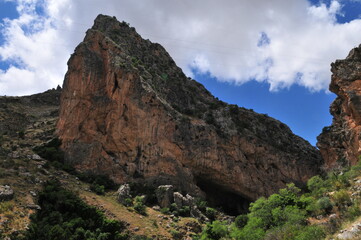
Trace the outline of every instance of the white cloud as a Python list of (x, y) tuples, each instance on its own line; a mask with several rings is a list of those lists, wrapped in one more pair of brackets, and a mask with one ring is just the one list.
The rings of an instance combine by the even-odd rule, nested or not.
[[(313, 91), (327, 90), (330, 79), (329, 64), (338, 58), (344, 58), (349, 50), (360, 43), (358, 34), (361, 30), (361, 20), (354, 20), (348, 23), (340, 24), (336, 22), (336, 15), (342, 13), (342, 2), (333, 0), (328, 6), (322, 3), (313, 7), (307, 0), (279, 0), (271, 1), (265, 0), (243, 1), (233, 0), (221, 1), (217, 0), (181, 1), (153, 0), (109, 0), (105, 1), (95, 0), (12, 0), (18, 4), (19, 19), (6, 20), (2, 29), (6, 39), (5, 45), (0, 46), (0, 59), (15, 63), (9, 70), (0, 72), (0, 95), (17, 95), (33, 93), (61, 85), (66, 69), (66, 62), (76, 45), (83, 39), (86, 29), (91, 26), (95, 17), (100, 13), (116, 16), (120, 20), (128, 21), (143, 37), (162, 44), (170, 53), (177, 63), (187, 74), (192, 75), (192, 68), (201, 73), (209, 73), (222, 81), (228, 81), (239, 84), (252, 80), (269, 82), (271, 90), (276, 90), (296, 84), (306, 87)], [(45, 14), (39, 15), (38, 7), (42, 7)]]

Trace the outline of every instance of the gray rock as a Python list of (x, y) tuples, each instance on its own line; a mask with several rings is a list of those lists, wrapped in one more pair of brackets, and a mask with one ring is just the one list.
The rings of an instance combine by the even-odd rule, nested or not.
[(178, 208), (182, 208), (185, 205), (186, 199), (182, 194), (178, 192), (174, 192), (173, 194), (174, 202), (177, 206)]
[(33, 155), (27, 155), (28, 160), (29, 159), (36, 160), (42, 160), (42, 159), (39, 155), (35, 154), (31, 154)]
[(117, 198), (118, 202), (123, 203), (121, 204), (126, 204), (126, 199), (131, 198), (130, 189), (130, 188), (129, 184), (124, 184), (120, 186), (117, 192)]
[(31, 204), (27, 205), (27, 208), (35, 210), (41, 210), (41, 207), (38, 205), (34, 204)]
[(341, 233), (337, 235), (337, 239), (343, 239), (341, 240), (351, 239), (355, 239), (355, 237), (360, 235), (361, 231), (361, 224), (359, 223), (352, 226), (352, 227), (348, 229), (344, 229), (339, 232)]
[(195, 201), (194, 197), (193, 197), (188, 194), (185, 196), (186, 201), (185, 199), (185, 205), (186, 205), (191, 207), (196, 205), (195, 202)]
[(173, 200), (174, 187), (171, 185), (160, 185), (156, 190), (156, 195), (158, 203), (159, 204), (161, 208), (170, 207), (170, 206), (173, 202), (174, 198)]
[(10, 186), (6, 185), (2, 186), (0, 186), (0, 202), (3, 201), (8, 201), (12, 199), (14, 195), (14, 191), (12, 190)]
[(152, 209), (156, 211), (160, 211), (160, 206), (156, 205), (157, 206), (153, 206)]
[(191, 210), (190, 213), (191, 217), (198, 219), (202, 221), (205, 221), (206, 222), (210, 220), (196, 207), (198, 206), (193, 206), (192, 208), (191, 206)]
[(173, 197), (176, 204), (178, 208), (180, 208), (184, 206), (189, 206), (191, 207), (195, 205), (194, 201), (194, 197), (193, 197), (188, 194), (185, 196), (178, 192), (174, 192)]

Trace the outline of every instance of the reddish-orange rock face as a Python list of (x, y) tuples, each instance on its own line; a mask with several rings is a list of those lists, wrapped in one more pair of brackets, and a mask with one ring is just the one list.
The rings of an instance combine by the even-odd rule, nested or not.
[(324, 128), (320, 136), (318, 136), (318, 141), (317, 145), (325, 161), (326, 168), (330, 169), (348, 165), (353, 165), (358, 162), (358, 158), (361, 154), (361, 133), (361, 49), (361, 45), (360, 47), (353, 49), (349, 54), (346, 59), (337, 61), (331, 65), (332, 78), (329, 90), (333, 92), (338, 96), (330, 106), (330, 111), (333, 116), (333, 121), (331, 126)]
[(238, 196), (252, 201), (262, 195), (269, 195), (290, 182), (302, 183), (312, 176), (318, 173), (322, 162), (319, 152), (306, 141), (294, 135), (286, 125), (270, 117), (233, 105), (229, 105), (215, 98), (200, 84), (185, 76), (161, 45), (143, 39), (125, 23), (120, 23), (113, 18), (101, 15), (96, 19), (93, 27), (88, 31), (84, 40), (76, 49), (68, 63), (69, 68), (65, 78), (61, 100), (60, 118), (57, 127), (67, 161), (81, 170), (107, 174), (119, 183), (131, 181), (144, 181), (150, 184), (174, 184), (178, 189), (186, 191), (193, 195), (205, 193), (216, 196)]

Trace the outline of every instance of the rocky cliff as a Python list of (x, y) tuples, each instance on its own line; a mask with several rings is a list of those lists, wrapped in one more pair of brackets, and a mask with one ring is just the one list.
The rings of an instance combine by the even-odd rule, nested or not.
[(290, 182), (301, 183), (319, 172), (319, 168), (323, 164), (319, 152), (306, 141), (293, 134), (286, 125), (266, 115), (225, 103), (212, 96), (202, 85), (191, 79), (186, 77), (162, 46), (143, 39), (132, 27), (111, 17), (99, 15), (96, 19), (92, 28), (87, 31), (84, 41), (77, 46), (68, 63), (68, 71), (65, 77), (61, 99), (60, 116), (57, 128), (57, 133), (63, 143), (62, 147), (66, 154), (66, 161), (82, 170), (108, 174), (119, 183), (130, 181), (145, 181), (150, 184), (173, 184), (180, 190), (189, 192), (193, 195), (205, 193), (212, 198), (253, 200), (262, 195), (269, 195)]
[(336, 62), (331, 64), (332, 77), (330, 86), (330, 90), (338, 96), (331, 105), (330, 108), (330, 112), (333, 116), (333, 121), (331, 126), (324, 128), (320, 136), (317, 137), (318, 141), (317, 145), (325, 161), (325, 166), (329, 169), (347, 165), (352, 165), (356, 163), (361, 152), (361, 80), (361, 44), (359, 47), (352, 49), (346, 59), (342, 60), (336, 60)]

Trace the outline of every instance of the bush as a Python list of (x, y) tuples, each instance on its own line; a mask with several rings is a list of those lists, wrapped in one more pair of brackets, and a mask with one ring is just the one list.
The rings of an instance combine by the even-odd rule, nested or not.
[(103, 185), (93, 184), (91, 185), (90, 186), (90, 190), (94, 192), (99, 195), (104, 195), (105, 193), (105, 189)]
[(360, 207), (359, 202), (356, 201), (354, 204), (347, 208), (346, 213), (347, 214), (345, 214), (348, 219), (352, 221), (353, 220), (361, 215), (361, 211)]
[(202, 200), (198, 200), (196, 203), (197, 206), (200, 211), (204, 212), (206, 209), (208, 203), (207, 202)]
[(174, 229), (171, 229), (170, 232), (171, 236), (172, 234), (172, 239), (182, 239), (183, 236), (182, 235), (180, 232)]
[(303, 230), (299, 232), (295, 238), (295, 240), (316, 240), (323, 239), (327, 236), (326, 235), (323, 229), (319, 226), (308, 226), (304, 228), (303, 229)]
[(337, 192), (335, 192), (332, 196), (332, 197), (336, 205), (336, 206), (340, 207), (344, 207), (350, 205), (351, 203), (351, 199), (349, 193), (345, 190), (341, 190)]
[(307, 185), (308, 188), (311, 192), (313, 196), (319, 197), (323, 195), (330, 187), (330, 185), (328, 181), (326, 180), (324, 180), (319, 176), (318, 175), (313, 177), (308, 180)]
[(316, 205), (318, 209), (327, 213), (328, 213), (332, 210), (333, 206), (333, 205), (330, 199), (328, 198), (330, 197), (323, 197), (318, 200), (317, 199)]
[(207, 207), (205, 213), (206, 217), (210, 219), (211, 221), (215, 220), (217, 213), (217, 211), (213, 208)]
[(168, 208), (163, 208), (159, 210), (161, 211), (160, 212), (164, 214), (168, 214), (166, 215), (170, 214), (170, 209)]
[(95, 186), (96, 185), (103, 186), (104, 188), (104, 190), (116, 190), (117, 188), (117, 183), (116, 185), (112, 179), (111, 179), (106, 175), (99, 174), (95, 174), (91, 172), (84, 172), (82, 173), (77, 173), (76, 176), (81, 180)]
[(44, 190), (40, 193), (38, 202), (41, 207), (41, 209), (31, 216), (31, 224), (29, 225), (29, 229), (25, 234), (25, 240), (30, 240), (35, 239), (40, 240), (57, 239), (61, 240), (66, 239), (72, 240), (85, 239), (91, 239), (114, 240), (129, 239), (129, 236), (125, 232), (125, 223), (118, 221), (105, 218), (104, 214), (95, 208), (87, 205), (78, 197), (71, 192), (62, 188), (60, 182), (55, 180), (44, 183)]
[(246, 225), (248, 220), (248, 216), (244, 214), (245, 215), (240, 215), (236, 217), (235, 222), (236, 227), (241, 228), (242, 228)]
[(178, 210), (178, 215), (184, 217), (189, 217), (190, 213), (190, 207), (188, 206), (184, 206)]
[(130, 198), (126, 198), (124, 201), (124, 205), (128, 207), (132, 206), (133, 202), (134, 201)]
[(145, 203), (147, 205), (153, 205), (157, 203), (156, 193), (155, 195), (156, 190), (154, 186), (148, 185), (145, 183), (141, 183), (133, 182), (129, 184), (131, 192), (130, 193), (132, 196), (145, 195), (147, 196)]
[(207, 223), (207, 224), (204, 230), (201, 235), (201, 239), (203, 240), (208, 239), (217, 240), (223, 238), (227, 239), (227, 238), (229, 235), (229, 231), (226, 223), (225, 222), (215, 221), (211, 223)]
[(134, 205), (133, 207), (136, 212), (143, 215), (146, 215), (146, 208), (144, 204), (144, 198), (140, 196), (136, 196), (134, 199)]
[(57, 138), (55, 138), (53, 139), (47, 143), (37, 147), (33, 148), (33, 151), (43, 158), (50, 161), (57, 161), (61, 163), (64, 163), (64, 154), (62, 150), (60, 148), (61, 144), (61, 140)]

